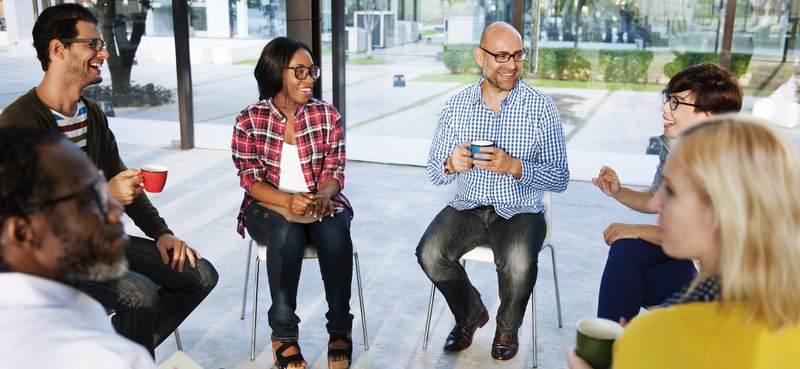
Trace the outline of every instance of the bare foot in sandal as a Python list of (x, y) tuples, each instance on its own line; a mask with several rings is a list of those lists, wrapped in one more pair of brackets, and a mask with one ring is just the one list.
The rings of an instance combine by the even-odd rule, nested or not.
[(328, 361), (329, 369), (346, 369), (350, 367), (352, 356), (352, 338), (350, 333), (345, 334), (332, 334), (330, 337), (328, 347)]
[(307, 364), (304, 359), (300, 351), (300, 348), (297, 341), (286, 342), (272, 341), (273, 356), (275, 364), (279, 369), (296, 368), (306, 368)]

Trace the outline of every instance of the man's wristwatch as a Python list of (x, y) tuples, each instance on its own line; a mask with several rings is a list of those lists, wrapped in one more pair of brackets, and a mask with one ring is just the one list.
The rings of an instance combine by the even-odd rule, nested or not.
[(444, 173), (449, 175), (454, 173), (449, 171), (448, 166), (448, 160), (450, 159), (449, 155), (443, 162), (442, 164), (442, 168)]

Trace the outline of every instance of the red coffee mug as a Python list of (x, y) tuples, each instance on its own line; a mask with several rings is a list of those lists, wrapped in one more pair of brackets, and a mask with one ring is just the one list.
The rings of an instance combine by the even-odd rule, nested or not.
[(166, 166), (154, 164), (146, 164), (141, 167), (141, 175), (144, 181), (144, 187), (145, 191), (153, 193), (158, 193), (163, 190), (167, 178), (168, 170)]

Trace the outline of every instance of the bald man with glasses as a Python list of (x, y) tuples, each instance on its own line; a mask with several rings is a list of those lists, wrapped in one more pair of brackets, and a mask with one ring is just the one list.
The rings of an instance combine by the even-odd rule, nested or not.
[(0, 115), (0, 126), (24, 125), (48, 129), (62, 133), (81, 149), (108, 178), (108, 195), (124, 205), (125, 212), (148, 238), (130, 236), (130, 244), (125, 250), (131, 269), (121, 277), (106, 281), (83, 282), (79, 287), (104, 305), (109, 312), (115, 312), (112, 322), (119, 333), (142, 345), (153, 355), (155, 347), (168, 337), (214, 288), (218, 279), (218, 274), (212, 265), (182, 240), (176, 237), (142, 190), (142, 178), (138, 169), (128, 169), (122, 161), (114, 135), (109, 128), (107, 117), (96, 103), (82, 96), (84, 87), (102, 82), (101, 70), (108, 55), (98, 27), (98, 20), (88, 9), (78, 4), (60, 4), (43, 10), (35, 24), (32, 33), (34, 44), (44, 75), (40, 84), (5, 108)]
[[(537, 276), (538, 256), (546, 231), (542, 198), (545, 191), (564, 192), (569, 179), (565, 139), (559, 115), (552, 98), (522, 82), (523, 63), (527, 56), (520, 34), (509, 24), (500, 22), (489, 25), (483, 32), (479, 46), (474, 49), (474, 56), (483, 73), (481, 79), (449, 99), (443, 108), (430, 150), (427, 169), (433, 185), (457, 184), (457, 191), (449, 203), (433, 220), (419, 242), (416, 253), (422, 269), (446, 299), (456, 323), (443, 346), (445, 351), (460, 351), (470, 347), (475, 330), (486, 324), (489, 319), (488, 311), (459, 261), (460, 257), (479, 245), (491, 245), (497, 267), (500, 302), (491, 354), (494, 359), (505, 360), (513, 358), (519, 350), (518, 331)], [(469, 148), (471, 141), (492, 141), (491, 147), (482, 147), (473, 157)]]

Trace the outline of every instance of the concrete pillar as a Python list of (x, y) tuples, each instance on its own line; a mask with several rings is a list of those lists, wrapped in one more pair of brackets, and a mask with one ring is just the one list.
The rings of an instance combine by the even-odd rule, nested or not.
[(236, 6), (237, 16), (237, 37), (249, 37), (249, 23), (248, 14), (247, 1), (241, 1), (237, 2)]
[[(287, 37), (299, 40), (309, 45), (316, 60), (316, 63), (321, 65), (322, 56), (321, 39), (321, 9), (319, 0), (295, 0), (286, 2), (286, 15)], [(313, 95), (318, 98), (322, 98), (322, 79), (320, 78), (314, 85)]]
[[(228, 5), (228, 1), (206, 1), (206, 10), (208, 37), (217, 38), (230, 38), (230, 19)], [(247, 1), (240, 1), (240, 3), (244, 3)]]

